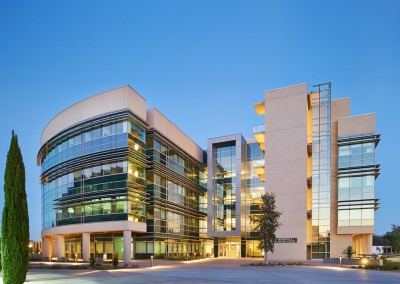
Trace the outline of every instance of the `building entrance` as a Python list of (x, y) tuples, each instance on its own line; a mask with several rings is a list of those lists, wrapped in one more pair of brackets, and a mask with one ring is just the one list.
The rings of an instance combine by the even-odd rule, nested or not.
[(220, 239), (218, 244), (219, 252), (218, 256), (221, 257), (236, 258), (240, 258), (240, 238), (238, 237), (228, 237), (225, 239)]

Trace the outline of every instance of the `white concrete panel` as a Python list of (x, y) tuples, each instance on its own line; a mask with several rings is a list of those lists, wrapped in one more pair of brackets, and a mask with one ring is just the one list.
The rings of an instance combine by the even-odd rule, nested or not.
[(132, 253), (131, 249), (132, 245), (131, 247), (132, 240), (131, 242), (132, 236), (132, 232), (130, 231), (123, 231), (123, 235), (124, 243), (123, 245), (124, 249), (123, 255), (124, 253), (124, 262), (126, 263), (130, 263), (131, 261), (131, 253)]
[(65, 257), (65, 240), (64, 235), (57, 235), (56, 240), (57, 238), (57, 258), (59, 259)]
[(107, 113), (123, 109), (130, 109), (132, 112), (145, 121), (146, 119), (146, 100), (133, 89), (129, 86), (125, 86), (118, 88), (101, 93), (83, 100), (71, 106), (60, 113), (56, 116), (48, 123), (43, 132), (41, 138), (41, 146), (52, 137), (58, 133), (76, 124), (91, 118)]
[(89, 261), (90, 257), (90, 233), (82, 233), (82, 257), (83, 261)]
[(268, 256), (272, 260), (302, 260), (306, 258), (307, 198), (307, 84), (302, 84), (265, 92), (265, 146), (265, 171), (266, 191), (275, 193), (277, 209), (283, 213), (280, 219), (281, 226), (275, 235), (279, 238), (297, 238), (297, 243), (277, 243), (275, 253)]
[(131, 221), (109, 221), (107, 222), (99, 222), (79, 224), (68, 225), (56, 227), (45, 229), (43, 229), (41, 233), (42, 237), (51, 235), (66, 234), (73, 233), (96, 232), (105, 232), (120, 231), (129, 230), (135, 232), (146, 232), (146, 223), (135, 222)]
[(147, 110), (147, 121), (150, 127), (154, 128), (179, 147), (192, 157), (201, 163), (203, 162), (203, 150), (192, 140), (176, 126), (161, 113), (156, 109), (152, 108)]
[(343, 117), (338, 119), (338, 135), (339, 137), (356, 135), (359, 134), (371, 133), (375, 132), (376, 122), (376, 116), (374, 112), (370, 114), (359, 115), (357, 116)]

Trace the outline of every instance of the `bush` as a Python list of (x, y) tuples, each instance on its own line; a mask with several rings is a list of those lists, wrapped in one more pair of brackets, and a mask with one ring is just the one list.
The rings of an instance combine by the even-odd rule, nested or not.
[(379, 270), (380, 268), (380, 266), (376, 264), (367, 264), (366, 266), (365, 264), (365, 269), (375, 269)]
[(90, 266), (93, 267), (96, 265), (96, 262), (94, 257), (92, 256), (90, 259)]
[(353, 254), (357, 253), (354, 251), (353, 250), (352, 246), (350, 246), (346, 247), (343, 251), (343, 255), (344, 254), (346, 255), (348, 259), (351, 259)]
[(117, 253), (115, 254), (114, 255), (112, 262), (113, 268), (117, 268), (118, 266), (119, 261), (118, 259), (118, 255)]
[(400, 268), (400, 263), (394, 262), (387, 262), (387, 263), (383, 265), (382, 269), (385, 270), (399, 270)]

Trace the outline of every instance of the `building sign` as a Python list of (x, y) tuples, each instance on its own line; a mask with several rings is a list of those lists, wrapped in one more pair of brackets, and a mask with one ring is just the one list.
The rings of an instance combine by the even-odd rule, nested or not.
[(275, 243), (297, 243), (297, 238), (276, 238), (275, 241)]

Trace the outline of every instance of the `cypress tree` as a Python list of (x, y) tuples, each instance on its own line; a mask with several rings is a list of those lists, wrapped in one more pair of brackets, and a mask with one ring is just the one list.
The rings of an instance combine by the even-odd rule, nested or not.
[(29, 267), (29, 222), (27, 202), (25, 187), (25, 170), (22, 155), (18, 143), (18, 139), (13, 130), (10, 147), (8, 152), (4, 180), (4, 206), (2, 218), (2, 252), (1, 256), (3, 283), (8, 284), (20, 284), (24, 283)]

